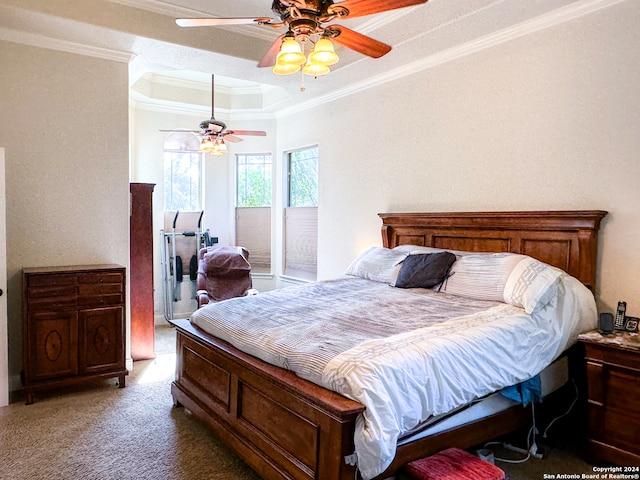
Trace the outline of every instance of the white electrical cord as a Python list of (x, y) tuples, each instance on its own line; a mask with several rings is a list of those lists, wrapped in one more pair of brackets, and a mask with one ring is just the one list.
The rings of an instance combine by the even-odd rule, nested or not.
[(493, 457), (498, 461), (515, 464), (527, 462), (532, 456), (539, 459), (543, 458), (542, 454), (538, 453), (538, 448), (535, 441), (535, 435), (538, 433), (535, 425), (535, 413), (534, 402), (531, 402), (532, 418), (532, 425), (527, 434), (527, 449), (522, 449), (508, 443), (500, 442), (489, 442), (485, 444), (485, 447), (492, 445), (499, 445), (508, 450), (509, 450), (527, 455), (523, 458), (519, 459), (508, 459), (497, 457)]
[(555, 418), (548, 424), (543, 433), (543, 438), (547, 438), (547, 432), (556, 421), (566, 416), (570, 413), (577, 402), (579, 397), (579, 391), (576, 383), (573, 377), (571, 380), (573, 384), (575, 391), (575, 397), (573, 401), (566, 412), (562, 414)]

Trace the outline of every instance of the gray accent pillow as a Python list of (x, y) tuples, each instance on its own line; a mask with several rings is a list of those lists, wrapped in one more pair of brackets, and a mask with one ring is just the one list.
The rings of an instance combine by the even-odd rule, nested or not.
[(431, 288), (443, 282), (447, 276), (452, 265), (456, 260), (456, 256), (451, 252), (444, 252), (421, 254), (413, 254), (406, 257), (402, 262), (401, 267), (394, 286), (401, 288)]

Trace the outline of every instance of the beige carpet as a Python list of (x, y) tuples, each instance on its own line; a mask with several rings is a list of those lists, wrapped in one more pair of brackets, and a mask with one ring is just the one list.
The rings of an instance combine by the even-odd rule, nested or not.
[[(216, 439), (213, 434), (184, 408), (173, 408), (170, 386), (175, 366), (175, 339), (173, 328), (160, 328), (157, 333), (156, 348), (158, 356), (155, 360), (136, 362), (124, 389), (115, 388), (115, 380), (37, 395), (34, 404), (15, 403), (0, 409), (0, 476), (3, 480), (76, 479), (114, 480), (131, 479), (176, 479), (203, 480), (212, 479), (257, 480), (257, 476), (240, 460)], [(524, 464), (512, 465), (495, 462), (515, 480), (541, 480), (544, 473), (592, 473), (592, 469), (569, 449), (555, 450), (544, 460), (532, 459)]]

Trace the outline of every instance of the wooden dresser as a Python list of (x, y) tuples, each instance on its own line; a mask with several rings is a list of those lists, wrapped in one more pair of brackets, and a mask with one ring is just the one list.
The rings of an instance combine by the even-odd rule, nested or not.
[(91, 380), (118, 377), (118, 386), (123, 389), (127, 372), (125, 365), (125, 268), (120, 265), (95, 265), (39, 268), (23, 268), (23, 365), (22, 378), (27, 404), (33, 403), (33, 393), (61, 386), (68, 386)]
[(606, 461), (622, 466), (640, 465), (640, 336), (636, 333), (618, 332), (608, 335), (603, 335), (596, 331), (581, 334), (578, 338), (585, 346), (588, 389), (588, 431), (587, 448), (590, 461)]

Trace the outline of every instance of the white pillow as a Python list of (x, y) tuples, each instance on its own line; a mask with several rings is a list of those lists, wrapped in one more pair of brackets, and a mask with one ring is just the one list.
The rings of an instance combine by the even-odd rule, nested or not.
[(523, 308), (529, 314), (531, 314), (548, 304), (552, 298), (556, 295), (558, 286), (558, 279), (563, 273), (563, 271), (544, 263), (530, 257), (527, 257), (515, 266), (504, 287), (504, 302)]
[(504, 302), (505, 285), (513, 269), (526, 257), (518, 254), (508, 253), (481, 254), (470, 254), (459, 257), (450, 269), (450, 275), (443, 285), (442, 292), (477, 299)]
[(346, 270), (345, 275), (356, 276), (376, 281), (390, 284), (394, 284), (401, 266), (401, 262), (406, 257), (408, 253), (380, 247), (371, 247), (355, 259)]

